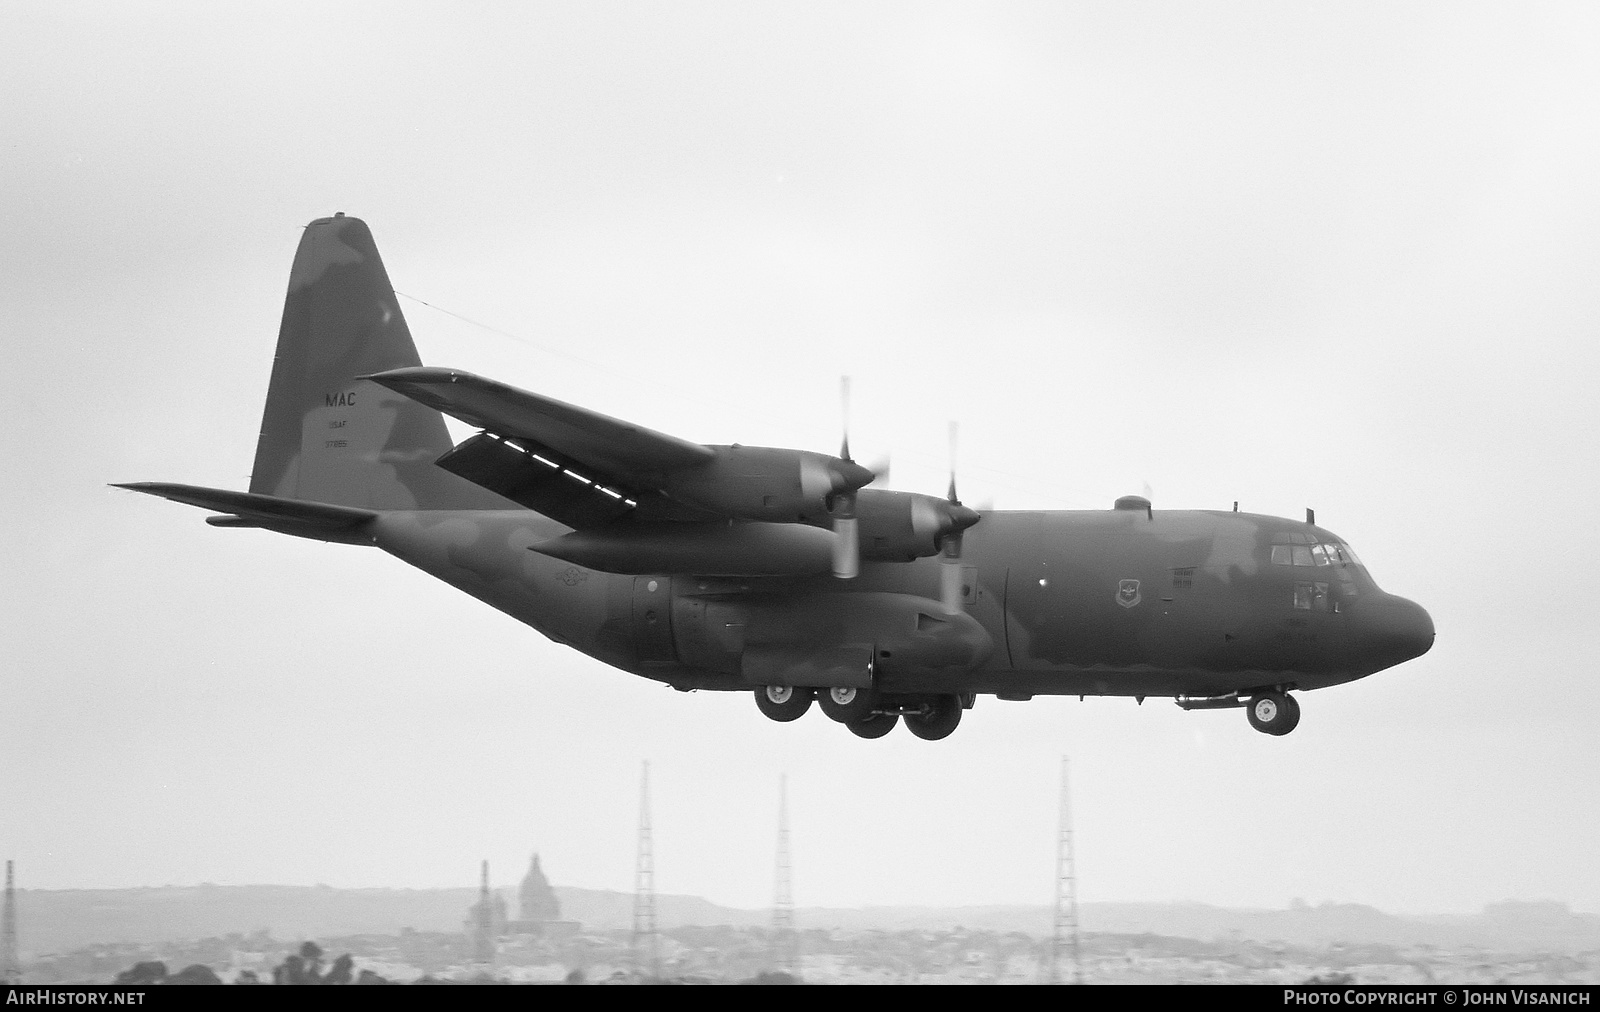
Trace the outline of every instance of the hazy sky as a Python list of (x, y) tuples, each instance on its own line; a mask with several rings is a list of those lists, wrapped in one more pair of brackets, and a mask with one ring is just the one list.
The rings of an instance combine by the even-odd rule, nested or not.
[[(1600, 913), (1597, 597), (1588, 561), (1600, 492), (1596, 391), (1600, 384), (1600, 9), (1591, 4), (738, 4), (0, 5), (0, 333), (10, 384), (0, 403), (0, 526), (8, 546), (0, 612), (0, 850), (32, 889), (255, 882), (414, 887), (474, 883), (480, 857), (511, 884), (536, 848), (557, 885), (632, 889), (640, 761), (651, 760), (657, 888), (755, 908), (772, 899), (778, 776), (787, 772), (796, 904), (1047, 903), (1052, 899), (1059, 757), (1072, 757), (1081, 898), (1283, 906), (1296, 897), (1416, 912), (1466, 911), (1503, 898), (1558, 899)], [(960, 419), (962, 497), (1007, 508), (1100, 508), (1149, 486), (1157, 508), (1229, 508), (1317, 519), (1354, 544), (1382, 586), (1426, 605), (1439, 631), (1431, 654), (1360, 682), (1302, 695), (1302, 725), (1282, 740), (1252, 732), (1240, 711), (1183, 713), (1164, 699), (981, 699), (951, 739), (862, 741), (816, 714), (789, 726), (765, 721), (746, 694), (680, 694), (586, 659), (377, 551), (205, 526), (203, 512), (105, 487), (139, 479), (246, 488), (290, 261), (303, 223), (341, 210), (369, 221), (398, 290), (506, 333), (401, 300), (425, 362), (468, 369), (694, 440), (835, 449), (839, 374), (854, 376), (856, 455), (894, 454), (893, 487), (941, 491), (946, 419)]]

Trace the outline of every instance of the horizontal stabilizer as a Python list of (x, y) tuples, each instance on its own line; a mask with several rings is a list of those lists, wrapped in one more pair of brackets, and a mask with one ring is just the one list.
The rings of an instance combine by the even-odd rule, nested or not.
[(137, 482), (115, 484), (114, 487), (150, 494), (178, 502), (235, 516), (240, 521), (213, 524), (217, 526), (257, 526), (280, 532), (331, 541), (365, 540), (352, 537), (358, 528), (377, 517), (377, 513), (370, 510), (250, 493), (171, 483)]
[(710, 448), (462, 371), (420, 366), (394, 369), (363, 377), (476, 427), (507, 437), (527, 440), (547, 446), (576, 461), (611, 475), (645, 478), (707, 463), (716, 457)]

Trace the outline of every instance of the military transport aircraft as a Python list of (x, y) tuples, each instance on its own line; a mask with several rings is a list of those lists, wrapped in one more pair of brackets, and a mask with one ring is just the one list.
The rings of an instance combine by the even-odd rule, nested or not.
[[(1435, 635), (1424, 608), (1380, 590), (1347, 543), (1313, 523), (1228, 511), (1157, 511), (1145, 497), (1125, 496), (1108, 511), (979, 512), (959, 502), (953, 476), (946, 496), (871, 488), (877, 473), (841, 453), (692, 443), (469, 373), (422, 365), (369, 229), (343, 213), (307, 226), (294, 260), (249, 493), (156, 482), (119, 485), (214, 511), (208, 523), (381, 548), (563, 643), (618, 668), (686, 690), (745, 691), (773, 721), (795, 721), (816, 701), (825, 715), (866, 739), (883, 736), (900, 721), (925, 740), (947, 737), (979, 694), (1020, 701), (1042, 694), (1174, 697), (1184, 709), (1241, 707), (1256, 730), (1282, 736), (1299, 723), (1299, 705), (1290, 694), (1358, 679), (1427, 652)], [(453, 446), (441, 412), (482, 431)]]

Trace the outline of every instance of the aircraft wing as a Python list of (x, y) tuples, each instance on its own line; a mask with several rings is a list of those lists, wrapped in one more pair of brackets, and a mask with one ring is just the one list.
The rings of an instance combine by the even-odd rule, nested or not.
[(506, 437), (538, 443), (594, 470), (641, 479), (709, 462), (715, 454), (707, 447), (466, 372), (436, 367), (413, 367), (390, 370), (364, 377), (474, 426)]
[(421, 366), (395, 369), (363, 377), (485, 431), (459, 445), (438, 460), (439, 466), (577, 530), (589, 529), (630, 515), (653, 521), (699, 521), (718, 516), (668, 499), (659, 492), (664, 475), (708, 463), (716, 456), (710, 448), (463, 371)]

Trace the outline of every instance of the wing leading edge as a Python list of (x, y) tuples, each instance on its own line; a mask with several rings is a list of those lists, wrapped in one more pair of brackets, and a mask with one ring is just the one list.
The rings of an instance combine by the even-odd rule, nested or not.
[(648, 483), (668, 473), (711, 462), (715, 453), (708, 447), (670, 436), (596, 412), (462, 371), (433, 367), (415, 367), (390, 370), (364, 377), (476, 427), (508, 437), (540, 444), (604, 475), (631, 475), (637, 482)]

